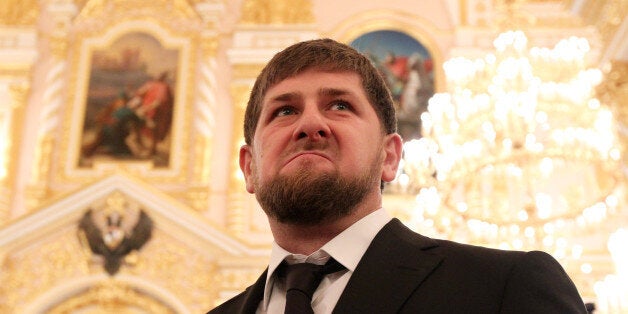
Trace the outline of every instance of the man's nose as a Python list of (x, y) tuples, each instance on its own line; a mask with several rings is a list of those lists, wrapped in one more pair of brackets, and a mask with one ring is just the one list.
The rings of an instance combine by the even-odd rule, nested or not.
[(323, 139), (328, 137), (331, 131), (330, 132), (329, 126), (323, 114), (317, 109), (311, 109), (311, 108), (303, 111), (300, 118), (297, 126), (296, 126), (294, 134), (296, 139), (308, 138), (314, 141)]

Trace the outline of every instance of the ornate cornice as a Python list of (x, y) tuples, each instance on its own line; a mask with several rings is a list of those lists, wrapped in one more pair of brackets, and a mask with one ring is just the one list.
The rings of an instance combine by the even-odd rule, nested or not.
[(276, 0), (272, 1), (256, 0), (245, 0), (243, 4), (241, 22), (245, 24), (309, 24), (315, 21), (312, 11), (312, 4), (311, 0)]

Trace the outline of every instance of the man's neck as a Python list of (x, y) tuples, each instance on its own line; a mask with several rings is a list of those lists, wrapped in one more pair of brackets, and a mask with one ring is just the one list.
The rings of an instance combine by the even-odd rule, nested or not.
[(347, 216), (343, 217), (331, 222), (326, 222), (318, 225), (308, 226), (288, 224), (281, 223), (273, 219), (269, 219), (271, 230), (276, 243), (284, 249), (294, 254), (298, 254), (309, 255), (319, 249), (339, 234), (359, 220), (381, 207), (381, 202), (379, 205), (366, 209), (359, 209)]

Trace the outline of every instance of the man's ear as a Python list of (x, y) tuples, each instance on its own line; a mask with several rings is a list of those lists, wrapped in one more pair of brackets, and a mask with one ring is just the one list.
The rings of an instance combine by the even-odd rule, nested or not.
[(381, 180), (386, 182), (390, 182), (394, 180), (396, 176), (399, 165), (401, 159), (403, 147), (402, 139), (400, 135), (396, 133), (385, 135), (383, 144), (383, 148), (384, 158), (382, 167), (382, 171)]
[(246, 190), (250, 193), (255, 193), (254, 186), (252, 165), (253, 159), (252, 150), (251, 146), (247, 145), (242, 145), (239, 152), (239, 162), (240, 168), (244, 176), (245, 181), (246, 185)]

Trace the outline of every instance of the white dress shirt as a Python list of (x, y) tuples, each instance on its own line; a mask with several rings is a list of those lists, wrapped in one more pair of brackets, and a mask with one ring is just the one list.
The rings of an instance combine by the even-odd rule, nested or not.
[(357, 265), (375, 236), (391, 218), (384, 209), (380, 208), (355, 223), (331, 240), (318, 250), (310, 255), (293, 254), (283, 249), (275, 241), (273, 243), (266, 281), (263, 301), (258, 305), (257, 313), (266, 314), (277, 314), (284, 313), (286, 288), (283, 282), (276, 280), (275, 271), (284, 259), (290, 264), (306, 262), (323, 265), (331, 256), (344, 266), (346, 270), (328, 275), (323, 279), (312, 297), (312, 306), (314, 313), (319, 314), (331, 313), (339, 299)]

